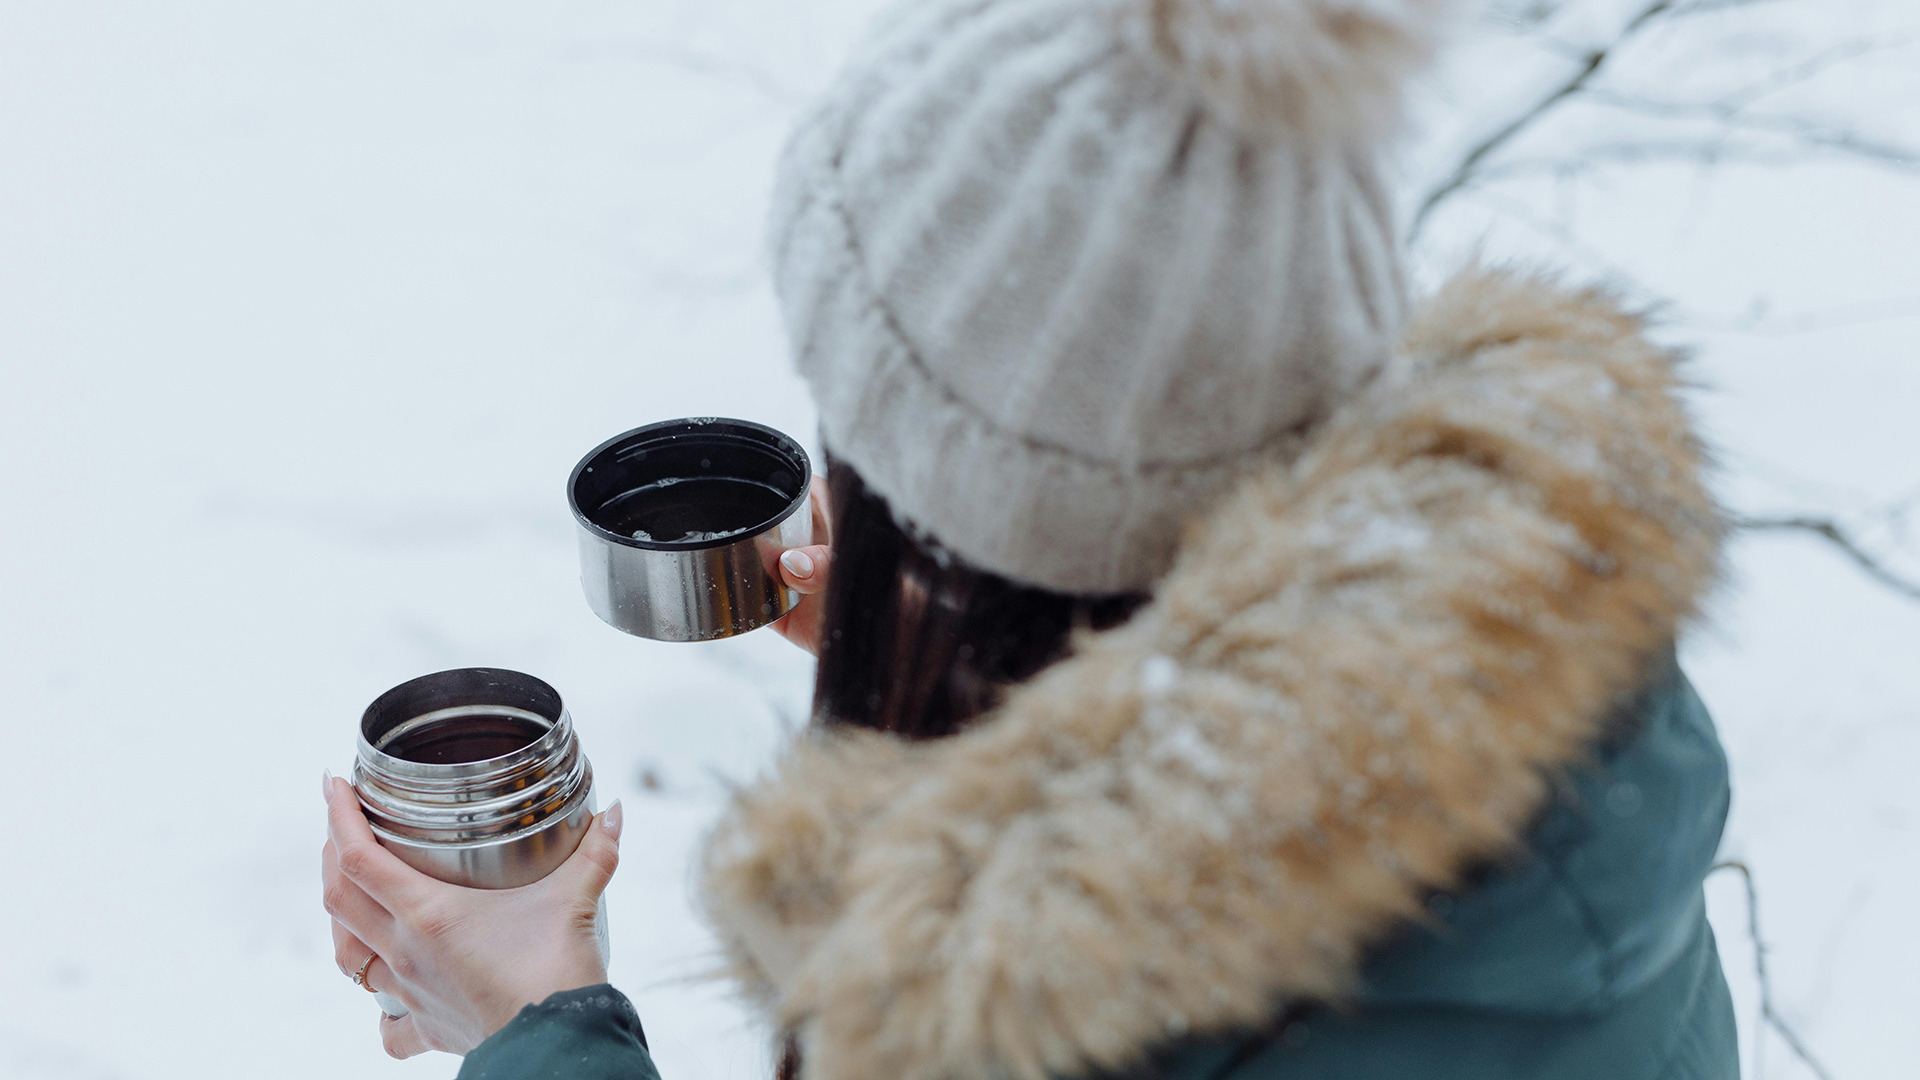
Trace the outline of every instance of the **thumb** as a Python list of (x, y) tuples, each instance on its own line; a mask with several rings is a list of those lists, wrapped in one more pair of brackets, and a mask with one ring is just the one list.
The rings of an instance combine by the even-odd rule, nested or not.
[(576, 851), (553, 875), (557, 883), (591, 901), (597, 901), (617, 869), (619, 862), (619, 840), (623, 825), (623, 807), (617, 799), (589, 828)]

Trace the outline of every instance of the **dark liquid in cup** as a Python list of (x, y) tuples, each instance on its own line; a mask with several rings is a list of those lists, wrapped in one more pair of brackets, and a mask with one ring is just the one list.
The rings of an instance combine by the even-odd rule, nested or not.
[(783, 513), (793, 497), (770, 484), (740, 478), (710, 476), (658, 481), (607, 500), (593, 516), (595, 523), (620, 536), (663, 543), (716, 540), (760, 527)]
[(459, 764), (480, 761), (509, 754), (528, 746), (546, 734), (549, 728), (535, 721), (516, 716), (483, 714), (450, 718), (406, 731), (380, 747), (384, 753), (408, 761), (425, 764)]

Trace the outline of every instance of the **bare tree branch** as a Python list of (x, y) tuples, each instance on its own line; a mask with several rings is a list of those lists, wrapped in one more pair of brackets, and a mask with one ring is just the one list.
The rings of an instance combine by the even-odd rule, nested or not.
[(1750, 531), (1778, 531), (1801, 532), (1820, 537), (1841, 551), (1870, 577), (1880, 584), (1911, 599), (1920, 600), (1920, 584), (1908, 580), (1887, 568), (1858, 544), (1852, 536), (1831, 520), (1811, 517), (1791, 517), (1763, 518), (1741, 517), (1734, 521), (1735, 527)]
[(1912, 491), (1898, 498), (1881, 509), (1879, 515), (1891, 533), (1896, 543), (1904, 544), (1908, 542), (1908, 517), (1915, 508), (1920, 506), (1920, 486), (1916, 486)]
[(1610, 169), (1668, 162), (1696, 163), (1705, 166), (1733, 163), (1772, 167), (1785, 167), (1805, 163), (1807, 156), (1805, 148), (1790, 149), (1734, 144), (1713, 140), (1686, 139), (1666, 141), (1648, 139), (1596, 145), (1582, 148), (1576, 156), (1519, 158), (1481, 169), (1470, 182), (1473, 187), (1530, 175), (1574, 176)]
[[(1638, 156), (1629, 157), (1618, 146), (1562, 156), (1563, 167), (1552, 168), (1539, 161), (1494, 169), (1484, 166), (1491, 157), (1575, 97), (1656, 119), (1712, 121), (1723, 129), (1722, 139), (1667, 143), (1666, 157), (1708, 162), (1737, 161), (1781, 165), (1797, 162), (1794, 150), (1817, 150), (1850, 156), (1881, 165), (1908, 168), (1920, 167), (1920, 153), (1810, 118), (1778, 115), (1754, 116), (1747, 111), (1753, 104), (1841, 65), (1873, 53), (1904, 47), (1920, 39), (1920, 33), (1863, 37), (1835, 44), (1804, 60), (1756, 80), (1718, 100), (1699, 103), (1664, 101), (1594, 89), (1593, 83), (1605, 65), (1644, 30), (1659, 21), (1753, 6), (1769, 0), (1731, 0), (1686, 4), (1670, 0), (1654, 0), (1633, 17), (1608, 42), (1584, 52), (1566, 47), (1578, 66), (1567, 79), (1467, 151), (1455, 168), (1419, 202), (1408, 228), (1408, 243), (1416, 242), (1435, 210), (1467, 187), (1532, 171), (1588, 171), (1611, 154), (1612, 164), (1632, 164), (1655, 159), (1642, 143)], [(1563, 4), (1541, 2), (1505, 12), (1505, 19), (1518, 30), (1536, 30), (1560, 12)], [(1738, 132), (1785, 140), (1787, 148), (1744, 147), (1722, 150), (1725, 132)]]
[(1905, 47), (1920, 39), (1920, 34), (1910, 32), (1891, 36), (1866, 36), (1838, 43), (1799, 63), (1772, 73), (1721, 99), (1721, 103), (1737, 109), (1744, 109), (1771, 95), (1811, 80), (1831, 69), (1872, 54)]
[(1517, 31), (1536, 29), (1551, 21), (1565, 8), (1567, 0), (1516, 0), (1516, 2), (1499, 5), (1487, 14), (1490, 20)]
[[(1920, 30), (1856, 38), (1830, 45), (1706, 102), (1674, 101), (1596, 85), (1605, 68), (1650, 27), (1661, 22), (1751, 8), (1778, 0), (1656, 0), (1646, 3), (1607, 40), (1589, 49), (1554, 39), (1549, 26), (1570, 7), (1568, 0), (1515, 0), (1500, 7), (1495, 17), (1539, 46), (1566, 53), (1574, 66), (1569, 75), (1468, 149), (1455, 167), (1422, 198), (1410, 222), (1407, 243), (1413, 245), (1439, 207), (1462, 194), (1487, 205), (1494, 215), (1532, 231), (1614, 281), (1617, 286), (1674, 312), (1678, 306), (1643, 285), (1580, 237), (1568, 222), (1544, 219), (1524, 200), (1504, 198), (1494, 187), (1500, 182), (1542, 175), (1561, 181), (1602, 170), (1668, 162), (1693, 162), (1709, 167), (1731, 162), (1772, 166), (1796, 165), (1820, 154), (1839, 155), (1905, 171), (1920, 171), (1920, 154), (1817, 118), (1751, 111), (1757, 103), (1862, 57), (1920, 42)], [(1656, 126), (1646, 138), (1627, 137), (1610, 143), (1494, 163), (1497, 155), (1575, 100), (1674, 126), (1668, 138)], [(1887, 568), (1835, 521), (1809, 515), (1739, 519), (1738, 527), (1757, 532), (1799, 531), (1832, 545), (1878, 583), (1909, 599), (1920, 600), (1920, 585)], [(1836, 325), (1920, 314), (1896, 299), (1864, 309), (1860, 304), (1828, 317), (1805, 317), (1776, 332), (1804, 332)], [(1678, 320), (1742, 332), (1762, 332), (1763, 310), (1743, 320), (1678, 316)], [(1890, 522), (1897, 535), (1905, 522), (1897, 515)]]
[[(1820, 310), (1807, 311), (1781, 316), (1772, 315), (1762, 303), (1740, 316), (1723, 316), (1698, 313), (1684, 316), (1677, 321), (1715, 332), (1780, 337), (1816, 333), (1838, 328), (1920, 317), (1920, 293), (1867, 300)], [(1896, 507), (1893, 517), (1902, 511)]]
[[(1855, 133), (1814, 120), (1799, 117), (1734, 115), (1717, 103), (1673, 103), (1589, 91), (1587, 100), (1654, 118), (1671, 120), (1702, 119), (1721, 125), (1722, 133), (1716, 138), (1648, 139), (1587, 146), (1567, 154), (1517, 159), (1455, 175), (1442, 196), (1443, 200), (1465, 189), (1529, 175), (1571, 176), (1662, 162), (1689, 162), (1707, 166), (1735, 163), (1768, 167), (1788, 167), (1806, 164), (1811, 154), (1834, 153), (1901, 170), (1920, 170), (1920, 153), (1907, 147), (1870, 140)], [(1728, 142), (1729, 133), (1757, 136), (1761, 143)], [(1767, 140), (1779, 140), (1777, 145), (1763, 145)]]
[(1822, 1080), (1832, 1080), (1831, 1074), (1815, 1057), (1775, 1008), (1769, 974), (1766, 965), (1766, 946), (1762, 937), (1759, 922), (1757, 889), (1752, 871), (1745, 863), (1738, 861), (1724, 861), (1713, 866), (1708, 873), (1733, 870), (1743, 878), (1747, 903), (1749, 935), (1754, 949), (1755, 964), (1759, 987), (1763, 1025), (1755, 1034), (1754, 1058), (1757, 1076), (1766, 1027), (1771, 1026), (1801, 1061)]
[(1648, 25), (1675, 8), (1677, 0), (1654, 0), (1629, 21), (1612, 39), (1589, 52), (1581, 66), (1565, 81), (1501, 128), (1471, 148), (1445, 180), (1422, 200), (1414, 215), (1408, 231), (1408, 243), (1413, 242), (1420, 234), (1434, 209), (1469, 183), (1481, 162), (1537, 123), (1563, 101), (1582, 92), (1610, 59)]
[[(1531, 174), (1577, 175), (1609, 167), (1627, 167), (1661, 161), (1689, 161), (1711, 166), (1729, 162), (1785, 167), (1806, 161), (1808, 151), (1827, 151), (1863, 157), (1878, 164), (1906, 168), (1920, 167), (1920, 155), (1910, 148), (1876, 141), (1821, 121), (1800, 117), (1773, 115), (1754, 116), (1746, 111), (1762, 99), (1813, 79), (1831, 69), (1872, 54), (1909, 46), (1920, 40), (1920, 32), (1897, 35), (1865, 37), (1839, 43), (1802, 62), (1774, 72), (1712, 102), (1676, 102), (1656, 100), (1592, 89), (1584, 92), (1584, 100), (1662, 120), (1711, 122), (1721, 130), (1715, 138), (1633, 140), (1587, 147), (1568, 153), (1479, 166), (1462, 179), (1464, 184), (1483, 184)], [(1743, 133), (1785, 144), (1771, 146), (1728, 143), (1730, 133)]]
[(1673, 13), (1675, 18), (1718, 13), (1725, 11), (1755, 7), (1770, 3), (1782, 2), (1782, 0), (1701, 0), (1678, 9)]
[(1723, 125), (1730, 129), (1785, 138), (1803, 147), (1841, 152), (1881, 164), (1909, 168), (1920, 166), (1920, 154), (1911, 148), (1872, 140), (1845, 129), (1808, 118), (1783, 115), (1751, 115), (1740, 107), (1717, 102), (1696, 103), (1663, 101), (1593, 90), (1584, 96), (1588, 101), (1656, 119), (1703, 120)]

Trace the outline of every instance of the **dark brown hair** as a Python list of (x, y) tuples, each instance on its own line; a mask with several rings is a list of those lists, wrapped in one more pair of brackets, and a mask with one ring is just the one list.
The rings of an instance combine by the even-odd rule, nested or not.
[[(1007, 689), (1066, 655), (1074, 629), (1104, 629), (1126, 621), (1145, 601), (1144, 595), (1079, 596), (1023, 585), (971, 566), (930, 538), (901, 527), (886, 501), (850, 466), (828, 454), (833, 569), (826, 592), (813, 706), (817, 723), (865, 726), (915, 740), (951, 735), (993, 708)], [(786, 1038), (776, 1069), (776, 1080), (800, 1080), (801, 1056), (796, 1039)]]
[(950, 735), (995, 706), (1004, 692), (1065, 655), (1074, 629), (1104, 629), (1125, 621), (1145, 600), (1140, 595), (1079, 596), (1024, 585), (971, 566), (930, 538), (901, 527), (886, 501), (852, 468), (828, 455), (834, 569), (826, 593), (813, 712), (822, 723), (860, 725), (916, 739)]

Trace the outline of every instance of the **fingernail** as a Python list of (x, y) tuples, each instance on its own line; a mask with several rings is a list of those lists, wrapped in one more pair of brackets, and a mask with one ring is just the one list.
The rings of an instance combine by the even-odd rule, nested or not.
[(814, 560), (804, 552), (798, 549), (790, 549), (781, 555), (780, 560), (783, 566), (796, 577), (803, 578), (811, 576), (814, 571)]
[(615, 842), (619, 840), (623, 827), (623, 810), (621, 802), (616, 799), (602, 815), (601, 827)]
[(330, 806), (332, 790), (332, 782), (333, 778), (330, 769), (323, 769), (323, 800)]

